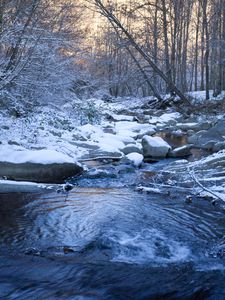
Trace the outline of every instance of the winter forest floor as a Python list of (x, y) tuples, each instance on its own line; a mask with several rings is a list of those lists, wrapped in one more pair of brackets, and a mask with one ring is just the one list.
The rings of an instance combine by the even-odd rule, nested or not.
[[(216, 194), (222, 191), (218, 197), (223, 198), (223, 185), (219, 184), (223, 181), (223, 164), (225, 143), (224, 139), (225, 133), (223, 129), (225, 114), (225, 104), (222, 95), (205, 103), (204, 98), (204, 92), (195, 92), (191, 93), (193, 107), (179, 107), (177, 112), (176, 107), (170, 107), (165, 110), (155, 110), (151, 108), (151, 98), (137, 99), (133, 98), (117, 99), (110, 103), (97, 99), (89, 99), (85, 115), (78, 120), (77, 112), (72, 103), (66, 103), (63, 107), (51, 106), (37, 107), (30, 112), (11, 110), (6, 109), (1, 111), (0, 125), (1, 129), (0, 160), (15, 163), (33, 162), (29, 154), (35, 153), (37, 163), (47, 163), (46, 153), (39, 150), (51, 150), (63, 154), (68, 161), (79, 161), (85, 169), (84, 177), (95, 173), (98, 178), (103, 171), (102, 176), (107, 175), (107, 170), (101, 170), (101, 164), (95, 168), (91, 166), (95, 160), (97, 166), (101, 160), (116, 162), (121, 168), (125, 166), (141, 169), (147, 167), (151, 169), (151, 165), (148, 161), (158, 160), (158, 156), (150, 158), (143, 150), (143, 136), (159, 136), (165, 140), (173, 150), (182, 146), (189, 148), (180, 153), (167, 153), (165, 163), (165, 173), (171, 172), (171, 179), (179, 171), (183, 174), (179, 179), (179, 184), (183, 185), (183, 181), (193, 182), (193, 186), (198, 190), (203, 190), (197, 179), (192, 173), (197, 173), (200, 181), (204, 181), (206, 186), (210, 184)], [(156, 185), (159, 177), (164, 177), (160, 171), (148, 185)], [(211, 160), (221, 161), (221, 166), (218, 162), (214, 169), (210, 164)], [(202, 174), (199, 169), (203, 165), (207, 165), (207, 171)], [(208, 195), (209, 191), (205, 190), (201, 192)], [(209, 196), (216, 197), (215, 193)], [(216, 178), (212, 175), (216, 172)], [(7, 179), (17, 179), (13, 177)]]

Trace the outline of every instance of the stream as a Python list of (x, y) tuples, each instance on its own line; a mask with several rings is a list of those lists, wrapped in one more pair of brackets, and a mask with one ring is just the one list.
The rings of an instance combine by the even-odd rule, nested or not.
[[(40, 193), (0, 193), (1, 208), (0, 213), (0, 258), (0, 299), (46, 299), (87, 300), (142, 299), (225, 299), (225, 263), (223, 255), (225, 250), (223, 237), (225, 232), (224, 207), (213, 206), (207, 201), (196, 197), (191, 204), (184, 203), (185, 193), (175, 191), (168, 195), (148, 194), (135, 192), (132, 186), (118, 187), (117, 182), (107, 178), (104, 185), (97, 187), (91, 186), (77, 187), (66, 195), (51, 190)], [(111, 185), (107, 188), (107, 182), (111, 181)]]

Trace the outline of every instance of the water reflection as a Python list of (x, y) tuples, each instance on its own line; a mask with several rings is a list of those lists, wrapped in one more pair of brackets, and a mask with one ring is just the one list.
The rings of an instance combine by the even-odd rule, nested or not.
[[(179, 136), (180, 135), (173, 134), (170, 132), (160, 132), (155, 135), (158, 136), (162, 138), (173, 148), (175, 148), (183, 146), (188, 144), (188, 139), (187, 135), (183, 135)], [(196, 148), (192, 148), (191, 151), (192, 155), (187, 158), (189, 162), (190, 161), (193, 161), (198, 160), (212, 153), (208, 150)]]

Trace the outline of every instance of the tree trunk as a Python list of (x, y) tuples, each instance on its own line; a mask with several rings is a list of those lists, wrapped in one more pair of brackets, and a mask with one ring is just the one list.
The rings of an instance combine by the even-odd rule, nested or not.
[(200, 7), (198, 3), (197, 21), (196, 31), (195, 36), (195, 58), (194, 75), (194, 88), (196, 92), (198, 89), (198, 51), (199, 47), (198, 43), (199, 39), (199, 33), (200, 17)]
[(94, 2), (96, 6), (99, 10), (102, 15), (106, 17), (109, 21), (114, 23), (118, 29), (120, 29), (125, 36), (126, 36), (130, 43), (140, 54), (149, 64), (153, 70), (154, 71), (161, 77), (170, 88), (171, 91), (178, 96), (179, 96), (182, 101), (187, 103), (190, 105), (189, 101), (185, 96), (174, 84), (154, 63), (149, 55), (144, 52), (141, 46), (138, 45), (135, 41), (132, 35), (128, 32), (117, 18), (103, 5), (102, 1), (98, 0), (94, 0)]
[[(166, 5), (165, 0), (161, 0), (162, 4), (163, 18), (163, 24), (164, 42), (164, 52), (165, 58), (166, 74), (169, 81), (172, 82), (171, 72), (171, 68), (169, 56), (169, 49), (168, 34), (167, 17)], [(167, 86), (167, 92), (171, 92), (171, 87), (169, 83)]]
[[(156, 66), (158, 63), (158, 8), (156, 5), (155, 9), (154, 20), (154, 28), (153, 35), (154, 41), (153, 52), (154, 62)], [(157, 74), (154, 70), (153, 72), (153, 76), (154, 86), (157, 86)]]
[(202, 3), (203, 7), (203, 26), (205, 30), (205, 44), (206, 48), (205, 53), (205, 74), (206, 92), (206, 100), (210, 99), (209, 98), (209, 56), (210, 52), (209, 37), (208, 23), (207, 12), (208, 0), (204, 0)]

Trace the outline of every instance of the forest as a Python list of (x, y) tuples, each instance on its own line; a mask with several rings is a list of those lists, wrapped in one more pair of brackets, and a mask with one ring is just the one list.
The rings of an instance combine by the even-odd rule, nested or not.
[(0, 300), (192, 300), (198, 299), (215, 300), (225, 299), (225, 204), (225, 0), (0, 0)]
[[(73, 92), (75, 97), (91, 97), (101, 90), (107, 95), (115, 97), (132, 96), (145, 97), (151, 95), (158, 95), (172, 92), (170, 82), (183, 94), (191, 91), (206, 90), (206, 100), (209, 99), (209, 91), (213, 90), (213, 96), (219, 95), (224, 88), (225, 81), (224, 76), (225, 5), (223, 0), (183, 1), (179, 0), (155, 1), (100, 1), (49, 1), (45, 0), (27, 1), (7, 1), (1, 0), (0, 11), (1, 65), (0, 63), (1, 84), (0, 89), (3, 102), (18, 102), (29, 101), (32, 97), (32, 102), (45, 101), (43, 102), (66, 100)], [(112, 14), (123, 28), (123, 29), (111, 18)], [(154, 69), (154, 64), (159, 70)]]

